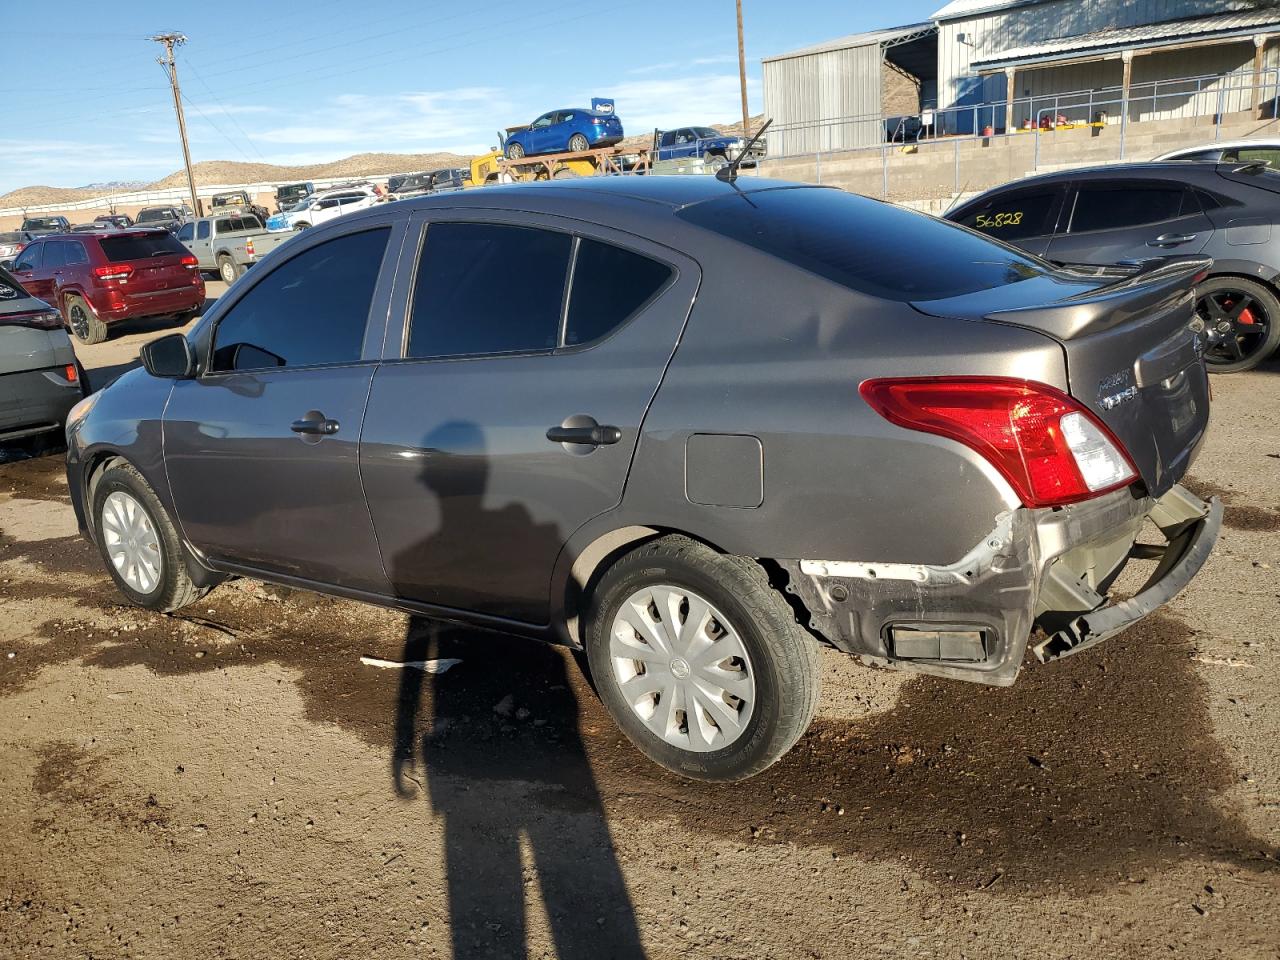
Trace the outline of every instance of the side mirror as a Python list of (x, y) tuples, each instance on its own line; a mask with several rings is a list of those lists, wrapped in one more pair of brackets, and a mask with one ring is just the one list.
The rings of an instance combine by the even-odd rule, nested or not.
[(12, 271), (14, 262), (11, 258), (6, 260), (0, 260), (0, 269)]
[(196, 368), (196, 360), (190, 344), (186, 337), (180, 333), (166, 336), (145, 344), (140, 351), (141, 360), (148, 373), (154, 377), (168, 379), (184, 379), (194, 376)]

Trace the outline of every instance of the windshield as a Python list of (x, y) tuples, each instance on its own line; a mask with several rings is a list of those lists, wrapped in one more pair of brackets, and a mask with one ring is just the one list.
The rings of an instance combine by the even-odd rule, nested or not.
[(139, 212), (136, 222), (140, 223), (153, 222), (172, 219), (176, 219), (175, 212), (170, 208), (148, 208)]
[(277, 199), (281, 201), (293, 201), (307, 194), (307, 188), (303, 185), (296, 185), (287, 187), (278, 188), (277, 193)]
[(1049, 273), (1048, 265), (1018, 250), (937, 218), (835, 189), (796, 187), (740, 193), (692, 205), (676, 214), (684, 220), (757, 249), (861, 293), (887, 300), (918, 301), (946, 298), (1009, 284)]
[(23, 221), (21, 229), (26, 230), (53, 230), (60, 229), (63, 225), (59, 218), (32, 218)]

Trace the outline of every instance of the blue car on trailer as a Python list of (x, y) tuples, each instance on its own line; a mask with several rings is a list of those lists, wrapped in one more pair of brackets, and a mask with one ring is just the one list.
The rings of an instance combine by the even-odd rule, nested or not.
[(509, 128), (504, 144), (504, 154), (509, 159), (517, 159), (526, 156), (567, 152), (578, 152), (611, 146), (621, 141), (624, 135), (621, 121), (614, 115), (611, 102), (594, 101), (592, 109), (576, 108), (564, 108), (546, 112), (526, 127)]

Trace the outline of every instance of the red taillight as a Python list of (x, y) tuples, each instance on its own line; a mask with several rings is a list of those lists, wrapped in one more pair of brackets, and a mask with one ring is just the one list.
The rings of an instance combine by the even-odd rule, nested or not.
[(977, 451), (1005, 477), (1024, 504), (1030, 507), (1056, 506), (1087, 499), (1125, 486), (1137, 477), (1125, 449), (1103, 424), (1070, 396), (1046, 384), (1010, 378), (957, 377), (868, 380), (861, 385), (860, 394), (880, 415), (901, 426), (953, 439)]
[(126, 281), (134, 272), (134, 267), (126, 262), (119, 264), (110, 264), (94, 267), (93, 274), (96, 279), (106, 282), (113, 281)]
[(78, 372), (76, 366), (73, 364), (69, 364), (65, 366), (64, 375), (66, 380), (70, 383), (75, 383), (78, 379)]
[(249, 257), (255, 257), (256, 255), (253, 239), (251, 238), (246, 240), (246, 252)]
[(198, 259), (193, 255), (186, 255), (181, 258), (180, 262), (182, 266), (192, 269), (195, 269), (198, 265)]

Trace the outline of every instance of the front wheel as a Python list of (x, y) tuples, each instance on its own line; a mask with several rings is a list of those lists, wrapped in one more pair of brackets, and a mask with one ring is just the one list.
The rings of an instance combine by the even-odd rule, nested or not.
[(134, 604), (161, 612), (171, 612), (196, 601), (209, 591), (194, 584), (187, 571), (178, 533), (149, 484), (130, 463), (119, 461), (106, 469), (93, 490), (93, 516), (98, 546), (108, 571), (120, 591)]
[(568, 152), (583, 152), (590, 149), (590, 144), (585, 135), (578, 133), (570, 137), (568, 144)]
[(591, 596), (587, 618), (586, 647), (592, 676), (603, 703), (628, 738), (653, 761), (678, 774), (704, 781), (737, 781), (753, 775), (773, 764), (795, 744), (812, 719), (818, 696), (817, 647), (755, 561), (720, 554), (689, 538), (673, 536), (655, 540), (624, 556), (605, 573)]
[(507, 143), (505, 152), (508, 159), (522, 159), (525, 155), (525, 151), (522, 145), (517, 142)]
[(1252, 369), (1273, 353), (1280, 344), (1280, 302), (1272, 291), (1257, 281), (1231, 276), (1208, 278), (1196, 288), (1196, 310), (1211, 338), (1205, 353), (1206, 368), (1213, 373), (1233, 373)]

